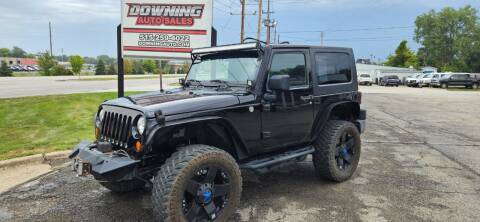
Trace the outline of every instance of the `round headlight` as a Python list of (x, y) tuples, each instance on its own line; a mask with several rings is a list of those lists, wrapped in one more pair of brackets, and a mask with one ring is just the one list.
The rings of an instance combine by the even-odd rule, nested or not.
[(138, 133), (142, 135), (143, 134), (145, 129), (146, 121), (145, 116), (144, 118), (143, 116), (139, 118), (137, 122), (137, 127)]
[(105, 110), (102, 109), (99, 113), (99, 117), (98, 115), (100, 121), (103, 121), (105, 114)]
[(101, 110), (95, 120), (95, 125), (97, 128), (101, 128), (101, 124), (103, 121), (104, 116), (105, 114), (104, 110)]

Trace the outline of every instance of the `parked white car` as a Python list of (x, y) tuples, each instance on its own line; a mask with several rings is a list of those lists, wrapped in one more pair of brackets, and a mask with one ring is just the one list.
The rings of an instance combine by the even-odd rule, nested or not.
[(358, 81), (359, 85), (367, 85), (371, 86), (373, 81), (372, 80), (371, 76), (368, 74), (360, 74), (358, 77)]
[(407, 78), (405, 82), (405, 84), (409, 87), (415, 87), (419, 86), (421, 76), (422, 78), (423, 76), (423, 74), (416, 74), (418, 75), (413, 75)]
[(431, 86), (432, 79), (434, 75), (434, 73), (429, 73), (431, 74), (427, 74), (423, 75), (419, 82), (419, 87), (425, 87), (423, 86), (427, 87)]
[(442, 79), (449, 78), (450, 74), (446, 73), (435, 73), (433, 76), (430, 84), (431, 86), (436, 88), (441, 86), (440, 84), (440, 80)]

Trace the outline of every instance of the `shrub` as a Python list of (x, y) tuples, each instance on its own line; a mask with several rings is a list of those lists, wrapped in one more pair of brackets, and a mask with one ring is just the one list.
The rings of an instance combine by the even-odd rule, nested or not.
[(11, 76), (13, 72), (11, 71), (7, 65), (8, 64), (4, 61), (1, 62), (0, 71), (0, 76)]
[(64, 67), (60, 65), (55, 65), (55, 66), (51, 68), (50, 73), (51, 75), (56, 76), (64, 76), (73, 75), (73, 72), (71, 70), (67, 69)]

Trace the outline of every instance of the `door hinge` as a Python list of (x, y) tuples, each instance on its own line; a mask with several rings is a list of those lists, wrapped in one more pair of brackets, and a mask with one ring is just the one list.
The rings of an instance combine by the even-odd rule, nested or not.
[(262, 132), (262, 138), (270, 138), (271, 136), (271, 132), (269, 132), (265, 131), (267, 132)]

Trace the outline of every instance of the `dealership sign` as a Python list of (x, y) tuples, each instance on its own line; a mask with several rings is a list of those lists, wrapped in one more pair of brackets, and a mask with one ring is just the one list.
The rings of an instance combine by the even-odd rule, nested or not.
[(122, 0), (122, 49), (123, 57), (144, 58), (152, 58), (181, 59), (190, 58), (190, 53), (194, 48), (211, 47), (213, 0)]

